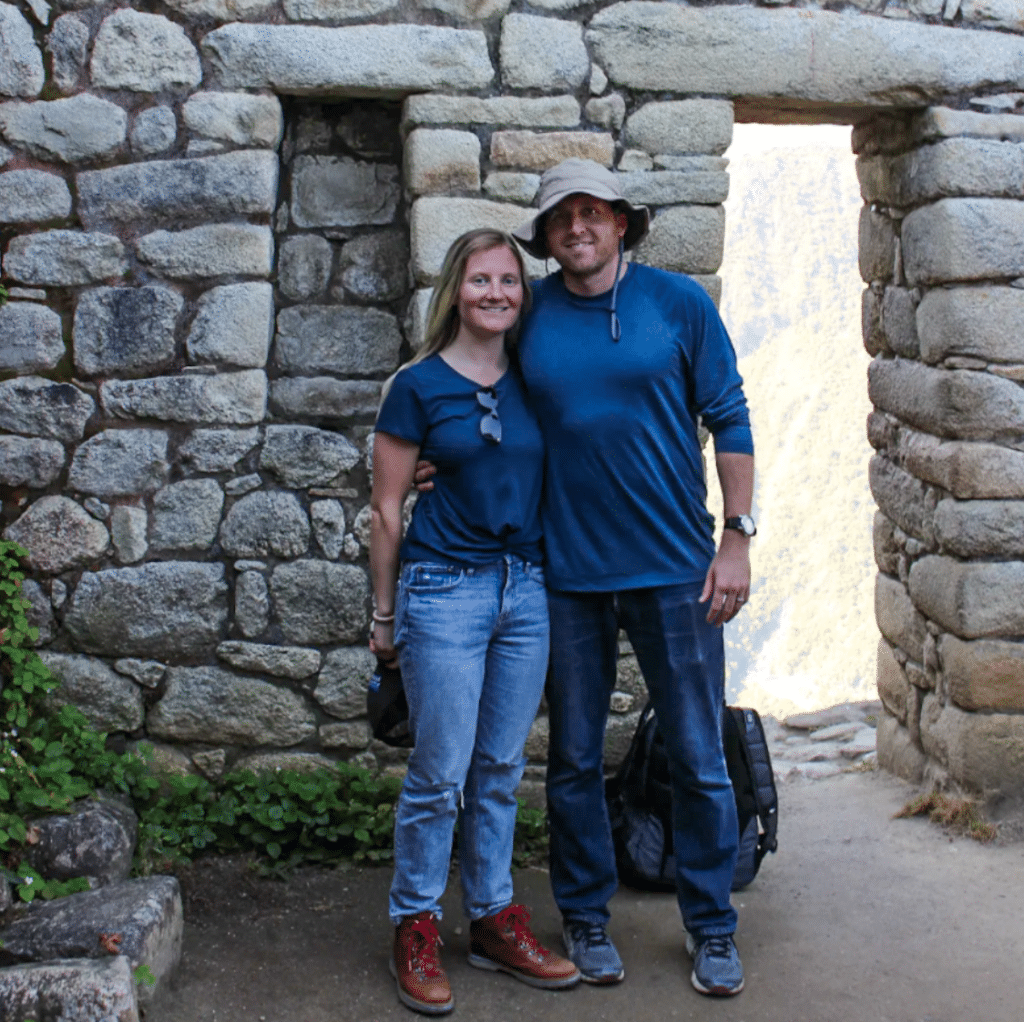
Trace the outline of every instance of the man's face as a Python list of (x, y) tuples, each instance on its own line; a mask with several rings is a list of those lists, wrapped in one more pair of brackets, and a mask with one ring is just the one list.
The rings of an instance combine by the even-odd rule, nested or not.
[(619, 241), (624, 235), (627, 227), (627, 216), (623, 213), (616, 213), (608, 201), (577, 192), (562, 200), (545, 218), (544, 231), (550, 252), (562, 267), (565, 274), (581, 279), (591, 278), (607, 270), (613, 273), (613, 261), (617, 257)]

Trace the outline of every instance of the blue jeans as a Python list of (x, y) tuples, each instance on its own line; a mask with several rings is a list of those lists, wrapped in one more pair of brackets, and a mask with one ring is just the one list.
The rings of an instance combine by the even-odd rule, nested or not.
[(603, 742), (610, 697), (615, 685), (618, 629), (624, 627), (636, 654), (665, 740), (673, 791), (673, 830), (678, 900), (686, 929), (698, 939), (734, 933), (737, 917), (729, 899), (739, 842), (734, 797), (721, 742), (724, 699), (724, 645), (721, 627), (706, 623), (707, 604), (698, 604), (703, 582), (612, 593), (549, 592), (552, 640), (551, 672), (547, 693), (550, 716), (550, 739), (547, 790), (550, 830), (551, 879), (554, 896), (564, 916), (604, 924), (609, 918), (608, 903), (617, 888), (616, 862), (604, 794)]
[(439, 900), (446, 887), (455, 823), (459, 817), (459, 848), (464, 910), (472, 920), (497, 913), (512, 903), (511, 863), (517, 808), (515, 794), (525, 766), (524, 746), (542, 695), (549, 648), (548, 612), (542, 568), (509, 556), (494, 564), (469, 569), (411, 561), (403, 565), (397, 593), (395, 637), (415, 742), (397, 807), (394, 848), (395, 869), (388, 910), (392, 923), (426, 910), (441, 916)]

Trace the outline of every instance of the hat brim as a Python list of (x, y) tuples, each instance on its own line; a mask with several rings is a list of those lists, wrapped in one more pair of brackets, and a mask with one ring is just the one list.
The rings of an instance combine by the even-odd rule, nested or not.
[(544, 219), (551, 210), (567, 197), (574, 194), (585, 194), (602, 199), (621, 209), (627, 215), (627, 228), (623, 240), (624, 249), (630, 250), (648, 233), (650, 222), (650, 212), (647, 206), (634, 205), (610, 190), (597, 185), (583, 189), (576, 187), (551, 195), (534, 217), (525, 224), (511, 232), (528, 254), (538, 259), (546, 259), (551, 255), (543, 228)]

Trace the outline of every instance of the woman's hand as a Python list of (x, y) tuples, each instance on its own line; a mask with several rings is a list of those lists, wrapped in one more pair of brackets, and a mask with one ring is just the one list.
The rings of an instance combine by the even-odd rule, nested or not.
[(394, 621), (389, 622), (373, 622), (369, 644), (370, 651), (390, 666), (397, 660), (397, 654), (394, 645)]

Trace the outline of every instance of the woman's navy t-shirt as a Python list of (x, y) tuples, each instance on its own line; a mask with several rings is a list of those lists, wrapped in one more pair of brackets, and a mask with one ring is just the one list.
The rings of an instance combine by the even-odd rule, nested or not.
[(483, 437), (479, 426), (486, 412), (475, 397), (483, 387), (451, 368), (437, 353), (398, 372), (380, 410), (375, 429), (419, 445), (421, 458), (431, 461), (437, 468), (433, 490), (420, 495), (400, 551), (400, 559), (471, 566), (491, 563), (510, 553), (534, 564), (543, 561), (540, 507), (544, 470), (544, 444), (539, 425), (530, 407), (517, 371), (512, 366), (494, 386), (502, 433), (499, 444)]

